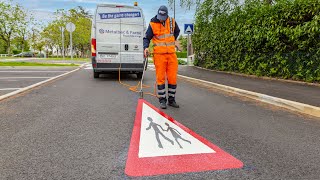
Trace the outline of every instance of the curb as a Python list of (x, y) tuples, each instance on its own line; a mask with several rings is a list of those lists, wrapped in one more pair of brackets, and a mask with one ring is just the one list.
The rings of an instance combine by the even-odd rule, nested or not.
[(47, 83), (51, 81), (55, 80), (64, 76), (68, 75), (81, 69), (84, 66), (80, 66), (80, 67), (76, 69), (65, 73), (58, 76), (53, 77), (51, 78), (37, 83), (29, 86), (12, 92), (4, 95), (0, 96), (0, 103), (3, 100), (19, 94), (32, 89)]
[(177, 75), (179, 77), (193, 83), (198, 84), (224, 91), (230, 93), (245, 97), (252, 99), (269, 104), (287, 109), (293, 111), (309, 115), (320, 118), (320, 107), (318, 107), (293, 101), (288, 100), (271, 96), (263, 94), (245, 90), (228, 86), (223, 85), (211, 82), (193, 78), (181, 75)]

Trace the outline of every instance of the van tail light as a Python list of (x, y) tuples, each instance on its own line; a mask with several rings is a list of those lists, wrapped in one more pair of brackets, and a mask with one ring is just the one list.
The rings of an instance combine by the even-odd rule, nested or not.
[(96, 57), (96, 39), (92, 38), (91, 45), (91, 49), (92, 57)]

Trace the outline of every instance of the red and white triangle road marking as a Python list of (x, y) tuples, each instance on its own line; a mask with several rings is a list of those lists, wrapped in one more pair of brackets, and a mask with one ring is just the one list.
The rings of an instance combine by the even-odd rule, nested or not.
[(164, 174), (171, 174), (217, 170), (239, 168), (243, 167), (243, 163), (202, 137), (198, 135), (158, 109), (153, 106), (141, 98), (138, 103), (134, 125), (125, 171), (126, 174), (130, 176), (148, 176)]

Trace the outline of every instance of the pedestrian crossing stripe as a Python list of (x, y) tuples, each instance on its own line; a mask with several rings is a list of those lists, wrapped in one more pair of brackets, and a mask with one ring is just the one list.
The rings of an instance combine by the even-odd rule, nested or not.
[(181, 124), (146, 101), (141, 98), (138, 103), (134, 125), (126, 164), (125, 173), (130, 176), (149, 176), (165, 174), (171, 174), (217, 170), (239, 168), (243, 167), (243, 163), (207, 140)]
[(91, 64), (87, 63), (84, 65), (84, 69), (89, 70), (93, 69), (92, 64), (90, 63)]

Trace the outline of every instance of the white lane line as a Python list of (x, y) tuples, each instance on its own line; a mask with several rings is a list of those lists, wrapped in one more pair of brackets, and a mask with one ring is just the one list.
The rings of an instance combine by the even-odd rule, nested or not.
[(0, 91), (4, 91), (17, 90), (22, 89), (20, 88), (2, 88), (4, 89), (0, 89)]
[(92, 64), (88, 63), (85, 63), (84, 65), (85, 69), (84, 67), (85, 70), (89, 70), (93, 69)]
[(52, 77), (50, 77), (0, 77), (0, 79), (48, 79)]
[(4, 71), (0, 70), (0, 73), (28, 73), (43, 72), (53, 73), (62, 72), (60, 73), (66, 72), (70, 72), (68, 71)]
[(28, 90), (32, 89), (41, 85), (49, 82), (59, 78), (67, 75), (77, 71), (81, 69), (82, 68), (84, 67), (82, 66), (81, 66), (78, 68), (73, 70), (57, 76), (51, 78), (37, 83), (24, 88), (19, 89), (10, 93), (0, 96), (0, 101), (8, 98), (12, 96), (14, 96)]

